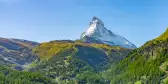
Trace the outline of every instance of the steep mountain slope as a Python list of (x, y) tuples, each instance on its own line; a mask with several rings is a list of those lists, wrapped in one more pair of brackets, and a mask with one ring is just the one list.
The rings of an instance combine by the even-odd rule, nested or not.
[(89, 28), (81, 35), (81, 40), (85, 41), (83, 42), (96, 43), (101, 43), (108, 44), (114, 46), (119, 46), (127, 48), (132, 48), (130, 49), (136, 48), (136, 46), (123, 37), (115, 34), (109, 30), (105, 27), (104, 28), (104, 23), (99, 19), (97, 17), (93, 17), (92, 22), (91, 20)]
[(168, 27), (167, 29), (162, 35), (155, 39), (158, 40), (166, 40), (168, 37)]
[(27, 63), (29, 63), (36, 59), (37, 58), (36, 56), (32, 54), (32, 48), (33, 48), (38, 45), (38, 43), (25, 40), (15, 39), (0, 38), (0, 64), (10, 64), (23, 65)]
[(111, 82), (113, 84), (125, 84), (129, 83), (132, 84), (136, 83), (148, 84), (167, 84), (168, 82), (168, 37), (168, 29), (166, 32), (159, 37), (153, 40), (148, 42), (143, 46), (131, 52), (129, 56), (123, 60), (114, 68), (114, 67), (106, 73), (109, 73), (106, 75), (109, 80), (112, 79)]
[(57, 80), (58, 83), (58, 80), (64, 81), (77, 80), (79, 83), (80, 81), (75, 78), (79, 76), (79, 75), (85, 72), (88, 72), (93, 73), (101, 71), (110, 63), (112, 65), (119, 62), (121, 60), (127, 56), (127, 54), (132, 50), (123, 48), (116, 46), (110, 46), (106, 44), (89, 44), (73, 41), (52, 41), (50, 42), (41, 44), (33, 50), (35, 54), (39, 56), (40, 57), (40, 61), (36, 62), (34, 66), (34, 69), (29, 69), (32, 70), (39, 71), (42, 73), (48, 74), (47, 75), (47, 76)]

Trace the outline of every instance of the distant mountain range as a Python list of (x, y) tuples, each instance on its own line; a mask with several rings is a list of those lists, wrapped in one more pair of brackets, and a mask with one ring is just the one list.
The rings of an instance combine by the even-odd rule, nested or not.
[[(32, 49), (37, 46), (39, 45), (39, 43), (31, 41), (21, 39), (7, 38), (0, 38), (0, 57), (3, 63), (15, 64), (23, 66), (23, 65), (31, 63), (33, 60), (37, 59), (32, 52)], [(117, 46), (125, 48), (132, 49), (136, 48), (136, 46), (135, 45), (131, 43), (123, 37), (120, 36), (113, 33), (109, 30), (108, 30), (104, 27), (104, 23), (99, 19), (97, 17), (93, 17), (89, 27), (81, 36), (80, 42), (81, 42), (87, 45), (94, 43), (101, 44), (106, 44), (112, 46)], [(72, 41), (64, 40), (66, 41), (60, 40), (60, 42), (64, 43), (69, 42), (73, 42), (75, 43), (77, 41)], [(120, 58), (124, 58), (122, 57), (117, 57)]]
[(42, 43), (18, 39), (0, 38), (0, 84), (24, 84), (22, 83), (29, 84), (168, 84), (168, 29), (159, 37), (147, 42), (142, 46), (140, 48), (136, 48), (136, 46), (127, 40), (125, 38), (115, 34), (109, 30), (105, 28), (103, 22), (99, 19), (97, 17), (93, 17), (93, 18), (88, 29), (82, 34), (80, 39), (75, 41), (69, 40), (58, 40)]

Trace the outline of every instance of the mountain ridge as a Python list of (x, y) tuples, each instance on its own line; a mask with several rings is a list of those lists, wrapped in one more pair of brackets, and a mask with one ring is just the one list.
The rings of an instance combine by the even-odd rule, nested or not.
[(164, 40), (168, 38), (168, 29), (167, 27), (166, 31), (157, 38), (155, 39), (158, 40)]

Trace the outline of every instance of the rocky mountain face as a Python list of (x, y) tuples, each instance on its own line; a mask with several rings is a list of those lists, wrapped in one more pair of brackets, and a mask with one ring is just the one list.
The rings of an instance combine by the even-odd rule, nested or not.
[(93, 17), (92, 21), (90, 23), (89, 27), (81, 36), (81, 40), (85, 41), (83, 42), (92, 43), (102, 43), (107, 44), (113, 46), (120, 46), (126, 48), (132, 49), (136, 48), (136, 46), (123, 37), (116, 34), (115, 34), (109, 30), (105, 27), (103, 22), (98, 18), (97, 17)]
[(14, 64), (20, 66), (31, 63), (33, 61), (38, 57), (32, 54), (32, 49), (36, 46), (40, 44), (35, 42), (25, 40), (17, 39), (16, 39), (0, 38), (0, 64), (6, 65), (10, 64)]

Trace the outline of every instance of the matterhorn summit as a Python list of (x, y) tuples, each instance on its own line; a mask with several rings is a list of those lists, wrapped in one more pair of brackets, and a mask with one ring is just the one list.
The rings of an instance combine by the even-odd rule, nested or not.
[(126, 48), (132, 49), (136, 48), (136, 46), (123, 37), (115, 34), (109, 30), (105, 27), (103, 21), (96, 17), (93, 17), (91, 22), (90, 23), (89, 27), (83, 34), (82, 32), (81, 38), (84, 42), (91, 43), (102, 43), (114, 46), (120, 46)]

